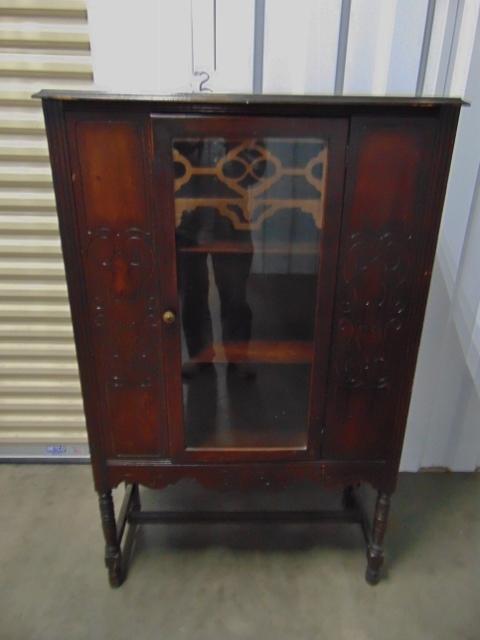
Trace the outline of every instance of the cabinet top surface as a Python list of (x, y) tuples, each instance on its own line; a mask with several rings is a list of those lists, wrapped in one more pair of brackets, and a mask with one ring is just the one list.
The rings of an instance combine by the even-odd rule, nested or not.
[(34, 94), (35, 98), (69, 101), (83, 100), (92, 101), (113, 101), (175, 103), (201, 104), (233, 104), (244, 105), (251, 104), (330, 105), (349, 105), (408, 106), (427, 107), (445, 104), (462, 105), (469, 104), (458, 97), (427, 97), (393, 96), (352, 96), (267, 94), (201, 94), (197, 93), (187, 94), (156, 95), (148, 94), (125, 94), (91, 91), (78, 91), (50, 90), (46, 89)]

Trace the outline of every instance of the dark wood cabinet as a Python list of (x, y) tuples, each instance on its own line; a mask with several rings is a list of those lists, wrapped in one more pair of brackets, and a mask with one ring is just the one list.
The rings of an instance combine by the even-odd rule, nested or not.
[[(42, 92), (92, 459), (106, 542), (106, 560), (112, 585), (120, 585), (123, 575), (120, 541), (126, 525), (155, 520), (155, 515), (141, 510), (138, 484), (160, 489), (187, 476), (213, 488), (283, 487), (300, 479), (343, 488), (346, 508), (339, 518), (361, 520), (367, 535), (368, 581), (376, 582), (383, 557), (382, 545), (391, 493), (395, 486), (421, 330), (460, 103), (457, 99), (410, 99), (237, 96), (132, 97), (97, 94)], [(371, 531), (356, 502), (352, 486), (368, 481), (379, 493)], [(126, 501), (116, 524), (110, 489), (126, 481)], [(187, 514), (156, 514), (159, 521), (184, 521)], [(194, 520), (218, 519), (218, 514), (196, 514)], [(243, 514), (225, 514), (239, 520)]]

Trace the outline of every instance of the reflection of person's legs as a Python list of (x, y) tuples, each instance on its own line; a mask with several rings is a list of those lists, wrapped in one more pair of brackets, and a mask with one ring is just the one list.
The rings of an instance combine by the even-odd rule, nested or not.
[[(244, 356), (241, 360), (245, 361), (248, 353), (248, 343), (251, 337), (252, 317), (252, 312), (247, 300), (247, 282), (250, 272), (252, 261), (252, 254), (247, 253), (235, 255), (221, 255), (217, 254), (212, 256), (215, 280), (219, 292), (221, 307), (222, 335), (228, 358), (228, 343), (234, 342), (239, 343), (244, 343)], [(245, 374), (250, 373), (245, 368)]]
[(224, 342), (231, 342), (248, 341), (251, 336), (252, 313), (246, 298), (246, 287), (252, 261), (252, 255), (248, 253), (235, 255), (224, 255), (216, 254), (212, 255), (215, 280), (220, 295), (222, 328)]
[(209, 284), (208, 277), (207, 254), (194, 254), (182, 253), (180, 259), (180, 273), (182, 308), (182, 320), (189, 357), (193, 360), (204, 349), (212, 344), (212, 325), (208, 302)]
[(210, 369), (209, 375), (192, 375), (187, 388), (184, 393), (184, 419), (186, 442), (187, 446), (194, 447), (208, 446), (210, 438), (214, 439), (217, 425), (216, 419), (218, 398), (217, 383), (217, 379), (216, 375), (212, 375), (214, 369)]

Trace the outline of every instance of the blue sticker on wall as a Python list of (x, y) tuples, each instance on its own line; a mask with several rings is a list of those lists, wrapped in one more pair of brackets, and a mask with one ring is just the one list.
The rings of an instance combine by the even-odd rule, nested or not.
[(50, 445), (46, 447), (47, 454), (48, 453), (52, 455), (60, 455), (64, 454), (68, 451), (67, 450), (66, 446), (62, 445)]

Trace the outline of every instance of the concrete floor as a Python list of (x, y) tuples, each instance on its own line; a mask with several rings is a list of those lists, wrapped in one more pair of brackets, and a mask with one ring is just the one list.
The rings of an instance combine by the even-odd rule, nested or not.
[[(387, 538), (387, 569), (384, 580), (373, 589), (364, 582), (365, 561), (361, 534), (355, 525), (283, 526), (211, 525), (174, 527), (152, 526), (139, 531), (127, 581), (118, 591), (109, 589), (102, 558), (103, 544), (89, 466), (24, 466), (0, 465), (0, 640), (152, 639), (189, 640), (271, 639), (400, 640), (476, 640), (480, 639), (480, 474), (428, 474), (402, 475), (393, 503)], [(223, 504), (231, 508), (261, 507), (267, 504), (274, 508), (317, 506), (319, 498), (315, 488), (298, 488), (282, 494), (211, 494), (191, 484), (179, 484), (160, 495), (143, 490), (143, 501), (171, 507), (215, 508)]]

